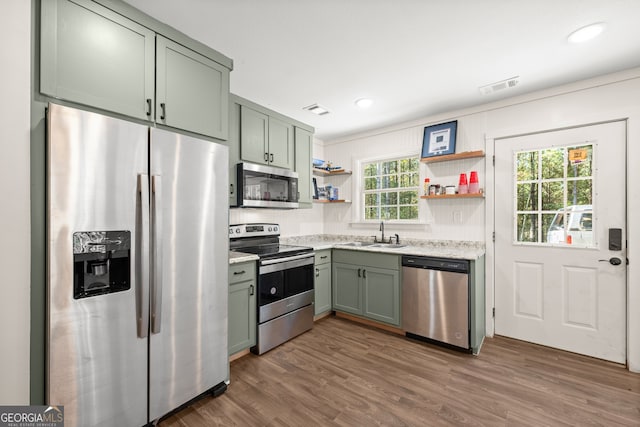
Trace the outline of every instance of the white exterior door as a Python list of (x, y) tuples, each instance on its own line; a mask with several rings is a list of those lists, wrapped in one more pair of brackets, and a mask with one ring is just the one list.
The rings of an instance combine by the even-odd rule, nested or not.
[(495, 334), (502, 335), (621, 363), (626, 363), (626, 240), (625, 159), (626, 123), (621, 121), (563, 130), (495, 140)]

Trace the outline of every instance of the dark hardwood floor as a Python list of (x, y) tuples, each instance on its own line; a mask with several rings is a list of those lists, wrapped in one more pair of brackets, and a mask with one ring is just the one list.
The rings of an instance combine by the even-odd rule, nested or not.
[(231, 363), (231, 383), (226, 393), (217, 398), (205, 398), (160, 423), (161, 427), (190, 426), (416, 426), (444, 426), (459, 425), (494, 426), (640, 426), (640, 374), (629, 373), (624, 366), (502, 337), (486, 339), (479, 356), (474, 356), (415, 341), (343, 319), (330, 317), (316, 323), (312, 330), (261, 356), (248, 355)]

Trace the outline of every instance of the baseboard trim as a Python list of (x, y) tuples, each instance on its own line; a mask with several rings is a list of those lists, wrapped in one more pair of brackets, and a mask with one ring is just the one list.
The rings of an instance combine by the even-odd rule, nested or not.
[(389, 332), (404, 336), (406, 334), (402, 329), (381, 323), (367, 319), (361, 318), (357, 316), (349, 314), (336, 311), (335, 314), (336, 317), (346, 319), (358, 323), (369, 326), (384, 330)]

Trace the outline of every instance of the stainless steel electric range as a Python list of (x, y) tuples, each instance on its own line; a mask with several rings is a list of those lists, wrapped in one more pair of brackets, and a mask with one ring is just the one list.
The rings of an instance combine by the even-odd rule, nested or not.
[(257, 345), (250, 350), (257, 354), (261, 354), (312, 328), (314, 311), (313, 303), (314, 297), (314, 253), (313, 248), (301, 246), (283, 245), (279, 242), (280, 228), (278, 224), (253, 223), (229, 225), (230, 250), (259, 255), (257, 309)]

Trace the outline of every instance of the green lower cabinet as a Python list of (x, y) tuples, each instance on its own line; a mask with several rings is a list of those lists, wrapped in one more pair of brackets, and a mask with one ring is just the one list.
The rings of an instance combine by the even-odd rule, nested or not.
[(244, 264), (235, 264), (230, 267), (230, 279), (228, 303), (228, 350), (229, 356), (233, 354), (251, 347), (256, 344), (256, 293), (255, 262)]
[(361, 287), (361, 267), (348, 264), (333, 263), (333, 309), (339, 311), (359, 315), (363, 314), (362, 306)]
[[(334, 250), (333, 261), (333, 306), (334, 310), (361, 316), (365, 318), (399, 327), (401, 326), (401, 314), (400, 257), (393, 255)], [(383, 269), (372, 265), (388, 267)]]
[(367, 318), (395, 325), (400, 327), (400, 283), (398, 271), (368, 267), (364, 267), (363, 272), (364, 279), (363, 282), (364, 297), (363, 314)]
[(315, 288), (315, 315), (319, 315), (331, 311), (332, 307), (331, 295), (332, 291), (331, 286), (331, 264), (315, 265), (315, 280), (314, 284)]

